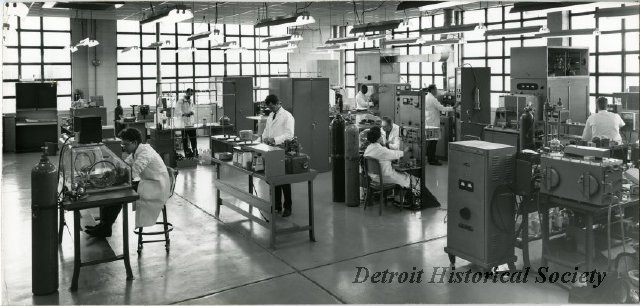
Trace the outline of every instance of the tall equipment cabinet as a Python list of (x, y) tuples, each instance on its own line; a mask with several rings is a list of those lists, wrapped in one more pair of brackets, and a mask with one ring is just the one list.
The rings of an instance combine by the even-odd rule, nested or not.
[(589, 112), (589, 71), (588, 67), (589, 51), (587, 47), (562, 47), (542, 46), (540, 47), (517, 47), (511, 48), (511, 93), (518, 94), (534, 94), (540, 96), (539, 103), (536, 107), (536, 120), (542, 120), (542, 104), (547, 100), (554, 105), (560, 100), (564, 108), (569, 111), (569, 118), (574, 122), (586, 122)]
[(320, 172), (325, 172), (329, 170), (329, 78), (270, 78), (269, 83), (270, 94), (277, 95), (283, 107), (291, 113), (295, 119), (295, 134), (302, 148), (302, 152), (308, 154), (311, 158), (311, 167)]
[(246, 117), (254, 115), (253, 90), (253, 82), (252, 77), (223, 77), (223, 110), (225, 115), (229, 117), (231, 121), (235, 126), (238, 131), (243, 130), (254, 130), (254, 122)]

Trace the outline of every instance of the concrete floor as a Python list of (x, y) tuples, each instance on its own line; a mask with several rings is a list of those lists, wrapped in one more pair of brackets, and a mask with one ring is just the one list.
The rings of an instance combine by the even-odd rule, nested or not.
[[(2, 232), (2, 304), (314, 304), (361, 303), (568, 303), (568, 292), (551, 284), (451, 284), (447, 283), (389, 284), (353, 283), (358, 267), (365, 267), (371, 271), (412, 271), (413, 266), (423, 270), (429, 279), (434, 267), (449, 267), (449, 261), (442, 248), (446, 245), (446, 166), (430, 168), (428, 185), (443, 203), (443, 207), (415, 212), (388, 206), (379, 217), (377, 209), (365, 210), (331, 202), (331, 173), (323, 173), (317, 177), (314, 187), (316, 234), (317, 242), (310, 242), (305, 232), (278, 237), (278, 249), (268, 249), (268, 233), (262, 227), (223, 207), (220, 219), (213, 217), (215, 188), (212, 183), (215, 176), (212, 165), (180, 170), (175, 196), (167, 203), (169, 218), (176, 228), (171, 234), (171, 252), (167, 255), (162, 244), (146, 244), (141, 256), (136, 255), (136, 239), (130, 239), (131, 262), (135, 279), (127, 282), (122, 261), (81, 268), (78, 292), (69, 291), (73, 268), (73, 251), (72, 236), (66, 230), (59, 252), (59, 293), (46, 296), (33, 296), (31, 292), (31, 248), (30, 171), (39, 158), (38, 154), (4, 154), (3, 158), (1, 222)], [(109, 252), (107, 243), (119, 254), (122, 248), (121, 227), (116, 224), (113, 236), (106, 241), (81, 235), (84, 244), (83, 259), (95, 258)], [(275, 220), (280, 224), (295, 222), (303, 224), (307, 217), (306, 204), (306, 186), (299, 184), (293, 186), (294, 209), (292, 218)], [(221, 176), (246, 188), (247, 178), (224, 170)], [(539, 244), (533, 243), (532, 261), (537, 264), (540, 251)], [(468, 262), (458, 259), (457, 270), (473, 267)], [(265, 186), (261, 183), (256, 186), (259, 194), (264, 195)]]

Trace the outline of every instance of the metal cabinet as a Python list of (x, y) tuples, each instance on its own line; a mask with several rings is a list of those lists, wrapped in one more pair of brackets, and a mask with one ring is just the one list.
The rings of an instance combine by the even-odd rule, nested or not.
[(555, 77), (547, 79), (547, 86), (549, 91), (548, 98), (550, 103), (562, 102), (563, 107), (569, 111), (569, 118), (574, 122), (585, 122), (588, 117), (589, 85), (589, 77)]
[(225, 77), (223, 80), (223, 110), (225, 115), (230, 118), (231, 122), (235, 125), (238, 131), (243, 130), (253, 130), (254, 124), (253, 120), (248, 119), (245, 117), (255, 115), (253, 101), (253, 82), (252, 77)]
[(302, 148), (302, 152), (308, 154), (311, 158), (311, 167), (319, 172), (325, 172), (329, 170), (329, 78), (271, 78), (269, 82), (270, 93), (278, 96), (281, 103), (284, 108), (291, 112), (295, 119), (295, 134)]

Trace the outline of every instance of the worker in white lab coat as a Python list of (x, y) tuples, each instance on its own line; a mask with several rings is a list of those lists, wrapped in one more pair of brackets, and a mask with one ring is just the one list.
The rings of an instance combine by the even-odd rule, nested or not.
[(392, 119), (388, 117), (382, 117), (382, 130), (383, 134), (382, 136), (383, 142), (383, 146), (393, 150), (399, 150), (400, 146), (400, 128), (397, 124), (393, 123)]
[(355, 99), (356, 103), (356, 107), (359, 109), (367, 109), (371, 106), (373, 106), (373, 102), (370, 102), (370, 99), (368, 95), (367, 97), (368, 90), (368, 86), (366, 85), (361, 85), (360, 91), (357, 93)]
[(590, 142), (594, 137), (607, 138), (620, 144), (622, 144), (622, 139), (619, 130), (626, 125), (625, 124), (621, 117), (615, 113), (607, 112), (607, 106), (608, 100), (604, 97), (599, 97), (596, 102), (598, 111), (594, 114), (590, 115), (586, 122), (582, 137), (583, 140)]
[[(266, 125), (262, 135), (262, 141), (269, 145), (280, 145), (286, 140), (290, 140), (294, 138), (295, 120), (291, 113), (282, 107), (280, 101), (276, 95), (271, 94), (266, 97), (265, 102), (266, 106), (271, 112), (267, 119)], [(292, 214), (291, 186), (290, 183), (285, 185), (276, 186), (275, 191), (275, 197), (276, 201), (274, 209), (276, 213), (280, 213), (283, 207), (282, 202), (282, 193), (284, 193), (284, 211), (281, 215), (286, 218)]]
[[(126, 128), (118, 135), (122, 140), (122, 145), (125, 151), (130, 154), (124, 161), (132, 167), (132, 177), (134, 181), (138, 181), (137, 192), (140, 197), (135, 203), (135, 209), (136, 213), (135, 222), (135, 227), (142, 227), (154, 225), (171, 192), (170, 179), (165, 165), (159, 154), (148, 144), (141, 144), (141, 135), (139, 131), (131, 128)], [(107, 237), (111, 236), (111, 228), (117, 217), (122, 207), (118, 205), (106, 207), (102, 210), (101, 221), (97, 226), (84, 230), (90, 235), (97, 237)]]
[[(193, 102), (191, 98), (193, 96), (194, 90), (188, 87), (182, 99), (179, 100), (181, 113), (181, 117), (184, 128), (182, 132), (182, 141), (185, 157), (189, 157), (194, 155), (198, 156), (197, 142), (196, 131), (194, 128), (185, 128), (187, 127), (191, 127), (195, 124), (194, 119)], [(191, 149), (189, 149), (189, 139), (191, 144)]]
[[(452, 107), (448, 107), (444, 106), (438, 101), (436, 97), (437, 93), (437, 86), (433, 84), (428, 86), (426, 90), (428, 93), (425, 100), (425, 127), (435, 127), (440, 128), (440, 118), (441, 112), (448, 112), (453, 111), (457, 104)], [(427, 160), (430, 165), (442, 165), (437, 159), (435, 155), (436, 150), (437, 146), (437, 140), (429, 140), (426, 144), (426, 150)]]

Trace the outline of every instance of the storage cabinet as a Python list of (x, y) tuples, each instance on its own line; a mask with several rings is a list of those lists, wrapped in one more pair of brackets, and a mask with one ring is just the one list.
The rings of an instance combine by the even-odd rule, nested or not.
[(311, 167), (319, 172), (325, 172), (329, 170), (329, 78), (270, 78), (269, 83), (270, 93), (277, 95), (283, 107), (291, 113), (295, 119), (295, 133), (302, 148), (302, 152), (308, 154), (311, 158)]
[(223, 80), (223, 110), (225, 115), (230, 118), (232, 124), (236, 127), (237, 131), (244, 130), (253, 130), (254, 126), (253, 120), (248, 119), (245, 117), (254, 115), (253, 94), (253, 84), (252, 77), (225, 77)]

